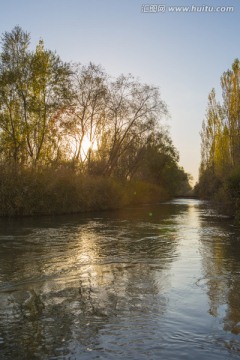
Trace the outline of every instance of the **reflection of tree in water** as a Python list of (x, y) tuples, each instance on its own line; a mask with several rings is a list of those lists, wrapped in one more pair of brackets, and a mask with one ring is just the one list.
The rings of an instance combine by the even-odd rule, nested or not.
[[(21, 245), (6, 243), (1, 270), (5, 275), (4, 286), (0, 287), (0, 337), (4, 340), (0, 347), (2, 359), (38, 359), (61, 358), (77, 351), (81, 353), (91, 348), (101, 348), (100, 332), (104, 329), (111, 334), (111, 327), (121, 319), (125, 321), (160, 316), (165, 312), (167, 304), (165, 294), (170, 282), (166, 275), (171, 262), (176, 253), (176, 244), (173, 224), (159, 224), (153, 216), (144, 224), (145, 214), (139, 222), (135, 216), (130, 222), (123, 219), (111, 219), (106, 222), (99, 220), (72, 225), (30, 231), (21, 241)], [(15, 252), (15, 262), (11, 261), (13, 248)]]
[(236, 334), (240, 334), (240, 308), (239, 304), (240, 292), (240, 283), (239, 279), (240, 269), (240, 250), (239, 233), (233, 231), (233, 230), (223, 226), (218, 223), (212, 226), (208, 223), (206, 223), (206, 228), (202, 228), (202, 259), (204, 275), (205, 279), (201, 281), (202, 285), (207, 286), (208, 290), (209, 301), (210, 307), (209, 311), (212, 316), (217, 317), (223, 317), (223, 326), (224, 330)]

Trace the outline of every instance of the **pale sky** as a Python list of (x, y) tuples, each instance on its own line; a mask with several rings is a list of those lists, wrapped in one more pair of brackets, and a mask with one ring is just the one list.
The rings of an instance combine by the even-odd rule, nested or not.
[[(229, 68), (235, 58), (240, 57), (240, 0), (203, 0), (163, 0), (154, 2), (149, 0), (9, 0), (0, 0), (0, 33), (11, 30), (15, 25), (19, 25), (25, 30), (31, 33), (32, 43), (34, 47), (41, 37), (46, 47), (57, 52), (64, 61), (101, 64), (110, 75), (116, 76), (131, 73), (141, 81), (159, 87), (162, 98), (167, 104), (171, 117), (169, 121), (170, 131), (174, 144), (180, 153), (180, 165), (197, 180), (200, 161), (200, 138), (199, 134), (206, 109), (208, 94), (212, 87), (216, 88), (219, 99), (221, 95), (219, 84), (221, 74)], [(150, 7), (145, 7), (146, 12), (142, 12), (142, 5), (154, 5), (165, 5), (165, 12), (149, 13)], [(193, 11), (185, 13), (171, 12), (168, 6), (193, 6)], [(212, 12), (211, 6), (215, 9), (219, 6), (234, 6), (234, 12)], [(209, 6), (211, 11), (199, 12), (203, 6)]]

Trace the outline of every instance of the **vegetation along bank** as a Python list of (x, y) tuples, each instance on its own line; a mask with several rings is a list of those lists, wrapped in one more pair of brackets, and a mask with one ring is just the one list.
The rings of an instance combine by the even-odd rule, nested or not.
[(167, 108), (156, 87), (141, 83), (131, 75), (112, 78), (101, 66), (92, 64), (85, 65), (64, 62), (55, 52), (45, 49), (44, 43), (41, 39), (33, 51), (30, 42), (30, 35), (17, 26), (10, 32), (5, 32), (2, 36), (2, 47), (0, 57), (0, 216), (68, 213), (93, 210), (116, 208), (131, 204), (161, 201), (178, 194), (189, 191), (188, 175), (178, 166), (179, 156), (173, 144), (166, 125)]
[(214, 88), (210, 93), (208, 99), (208, 105), (205, 119), (202, 126), (201, 137), (202, 141), (201, 145), (201, 162), (199, 182), (195, 189), (196, 193), (201, 197), (213, 200), (217, 206), (222, 212), (235, 217), (236, 222), (240, 223), (240, 63), (237, 58), (233, 64), (231, 69), (224, 72), (221, 78), (222, 98), (221, 102), (217, 101)]

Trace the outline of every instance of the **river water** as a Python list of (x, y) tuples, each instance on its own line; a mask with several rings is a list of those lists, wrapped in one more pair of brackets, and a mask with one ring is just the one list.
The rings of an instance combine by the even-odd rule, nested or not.
[(0, 220), (0, 360), (15, 360), (54, 359), (58, 360), (91, 359), (225, 359), (240, 359), (240, 230), (234, 227), (230, 220), (217, 216), (207, 203), (192, 199), (179, 199), (164, 204), (127, 209), (118, 211), (69, 216)]

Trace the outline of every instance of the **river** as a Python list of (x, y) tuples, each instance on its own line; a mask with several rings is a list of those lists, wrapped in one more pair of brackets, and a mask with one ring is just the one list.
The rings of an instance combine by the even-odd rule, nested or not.
[(207, 203), (193, 199), (180, 199), (158, 205), (149, 205), (117, 211), (67, 216), (13, 219), (0, 219), (0, 360), (28, 360), (121, 359), (210, 359), (236, 359), (240, 357), (240, 230), (234, 227), (230, 220), (216, 215)]

